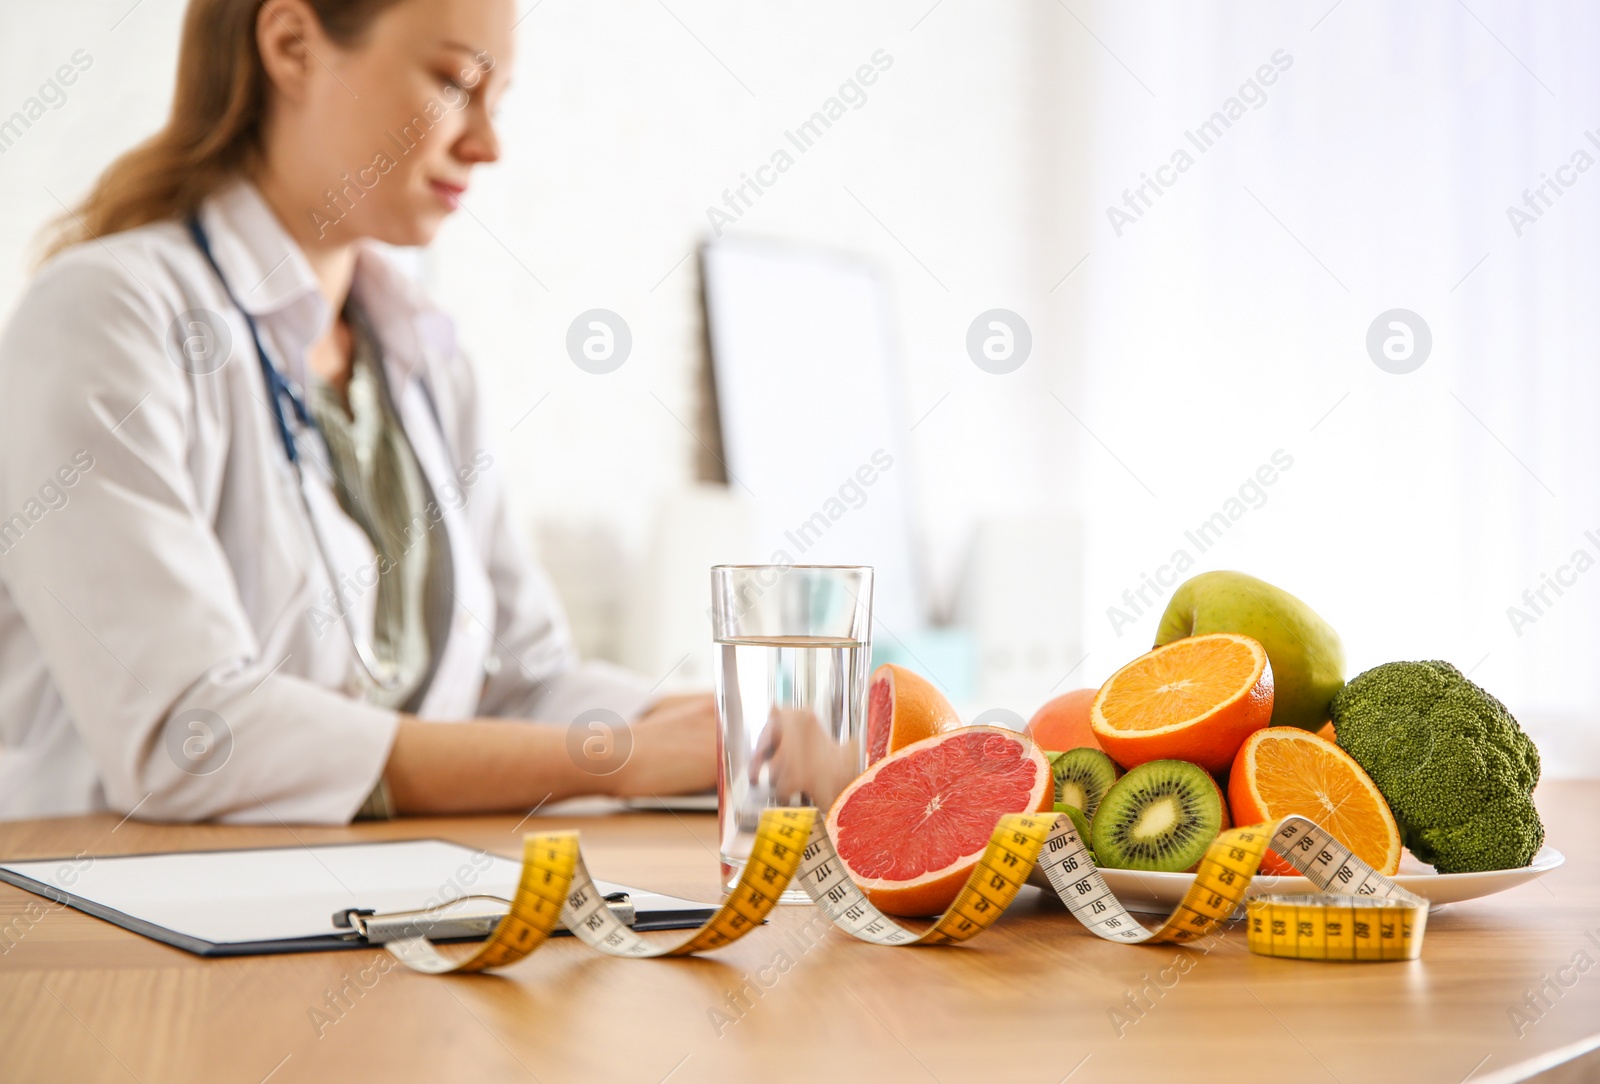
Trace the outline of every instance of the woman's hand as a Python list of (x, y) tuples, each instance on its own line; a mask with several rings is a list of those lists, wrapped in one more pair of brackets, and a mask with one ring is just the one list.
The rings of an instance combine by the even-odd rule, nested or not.
[(713, 697), (710, 693), (665, 697), (630, 726), (632, 746), (625, 764), (611, 778), (610, 792), (622, 796), (685, 794), (708, 789), (716, 784), (717, 772), (716, 721)]
[(395, 810), (407, 814), (451, 814), (534, 808), (548, 801), (583, 795), (608, 794), (619, 796), (684, 794), (713, 787), (717, 776), (716, 727), (713, 697), (709, 694), (666, 696), (625, 730), (620, 728), (606, 736), (611, 743), (601, 755), (623, 757), (622, 767), (602, 775), (591, 762), (580, 762), (573, 749), (569, 727), (498, 719), (453, 723), (426, 722), (402, 715), (385, 772)]
[(827, 730), (814, 712), (805, 708), (774, 707), (758, 741), (748, 769), (748, 782), (753, 785), (761, 783), (763, 775), (774, 801), (784, 805), (814, 805), (825, 810), (860, 772), (860, 747), (858, 742), (839, 743)]

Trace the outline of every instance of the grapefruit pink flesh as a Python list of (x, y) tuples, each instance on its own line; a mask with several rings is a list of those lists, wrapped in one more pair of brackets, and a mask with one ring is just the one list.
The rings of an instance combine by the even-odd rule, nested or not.
[(891, 677), (886, 673), (872, 681), (869, 692), (868, 714), (867, 763), (871, 764), (883, 758), (887, 753), (893, 719), (893, 695), (891, 687)]
[(1054, 792), (1048, 762), (1037, 745), (1023, 735), (999, 727), (961, 727), (915, 743), (874, 765), (839, 797), (829, 814), (828, 826), (841, 860), (875, 906), (892, 915), (924, 915), (941, 913), (953, 902), (1003, 814), (1050, 810)]

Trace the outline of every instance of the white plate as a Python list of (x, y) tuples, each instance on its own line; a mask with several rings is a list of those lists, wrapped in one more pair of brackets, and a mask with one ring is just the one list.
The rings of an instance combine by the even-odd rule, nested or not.
[[(1409, 891), (1429, 899), (1432, 908), (1492, 895), (1528, 882), (1563, 864), (1565, 856), (1547, 844), (1538, 852), (1529, 866), (1516, 869), (1441, 875), (1406, 852), (1395, 881)], [(1166, 914), (1174, 910), (1194, 880), (1194, 874), (1100, 869), (1110, 889), (1129, 911)], [(1310, 881), (1301, 876), (1259, 876), (1251, 881), (1246, 894), (1251, 897), (1267, 893), (1300, 893), (1317, 891)], [(1036, 867), (1028, 882), (1051, 891), (1044, 874)]]

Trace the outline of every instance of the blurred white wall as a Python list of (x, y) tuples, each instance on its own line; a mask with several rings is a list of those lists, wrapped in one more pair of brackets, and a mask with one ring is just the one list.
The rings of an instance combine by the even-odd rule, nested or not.
[[(1084, 489), (1088, 520), (1085, 676), (1096, 682), (1150, 641), (1162, 606), (1131, 607), (1123, 598), (1184, 550), (1203, 568), (1242, 568), (1299, 594), (1343, 633), (1351, 674), (1392, 659), (1448, 659), (1506, 702), (1539, 741), (1550, 774), (1600, 773), (1600, 571), (1600, 428), (1600, 337), (1593, 316), (1600, 275), (1600, 77), (1591, 61), (1600, 15), (1593, 5), (1495, 2), (1327, 3), (1308, 6), (1103, 4), (1092, 96), (1090, 318), (1086, 323)], [(1368, 355), (1367, 331), (1382, 312), (1411, 310), (1431, 330), (1431, 353), (1413, 373), (1388, 373)], [(1124, 194), (1183, 149), (1195, 162), (1140, 199), (1127, 212)], [(1240, 513), (1204, 551), (1187, 535), (1232, 499)], [(1293, 461), (1272, 486), (1240, 495), (1240, 487), (1278, 452)], [(1237, 96), (1243, 107), (1215, 139), (1190, 134)]]
[[(629, 581), (607, 565), (637, 562), (662, 497), (691, 482), (714, 440), (705, 430), (695, 246), (715, 229), (706, 212), (781, 149), (795, 161), (725, 232), (805, 241), (867, 255), (887, 268), (898, 308), (912, 454), (928, 561), (946, 596), (973, 524), (987, 515), (1020, 513), (1066, 497), (1071, 450), (1046, 389), (1070, 378), (1069, 324), (1050, 308), (1049, 290), (1069, 267), (1057, 235), (1073, 230), (1078, 201), (1058, 148), (1041, 139), (1083, 58), (1086, 38), (1069, 34), (1064, 12), (1030, 3), (856, 4), (829, 2), (754, 8), (696, 0), (601, 5), (545, 0), (522, 23), (516, 88), (505, 108), (506, 159), (476, 186), (469, 216), (452, 222), (430, 256), (432, 287), (460, 317), (469, 349), (486, 365), (514, 460), (525, 473), (524, 504), (559, 578), (621, 592)], [(1022, 371), (1003, 378), (979, 371), (965, 353), (966, 327), (978, 313), (997, 306), (1023, 313), (1035, 333), (1035, 355)], [(633, 354), (616, 373), (594, 376), (570, 363), (561, 344), (573, 317), (597, 306), (621, 313), (634, 334)], [(787, 138), (865, 65), (877, 80), (803, 153)], [(611, 634), (594, 627), (590, 644), (608, 651)], [(594, 613), (626, 613), (595, 599)], [(728, 556), (764, 561), (766, 552)]]

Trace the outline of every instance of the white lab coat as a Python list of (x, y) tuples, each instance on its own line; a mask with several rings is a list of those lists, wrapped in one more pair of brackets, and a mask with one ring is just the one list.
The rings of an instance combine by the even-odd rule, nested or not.
[[(48, 262), (21, 299), (0, 339), (0, 818), (65, 815), (109, 808), (155, 819), (342, 823), (354, 815), (382, 773), (398, 716), (360, 700), (363, 678), (273, 420), (247, 328), (180, 222), (162, 222), (73, 247)], [(631, 717), (646, 705), (647, 683), (620, 668), (578, 661), (556, 595), (519, 547), (504, 501), (505, 467), (493, 450), (472, 368), (456, 350), (452, 326), (378, 250), (362, 247), (352, 287), (378, 332), (401, 419), (435, 494), (452, 555), (454, 613), (441, 660), (418, 715), (441, 721), (492, 714), (562, 724), (595, 707)], [(240, 182), (210, 198), (200, 212), (218, 262), (242, 305), (256, 317), (270, 356), (297, 389), (306, 382), (305, 349), (325, 332), (332, 315), (303, 256), (252, 185)], [(342, 512), (316, 457), (302, 453), (317, 510), (351, 617), (371, 642), (374, 553), (361, 529)], [(208, 361), (184, 354), (185, 311), (207, 309), (225, 321), (232, 348)]]

